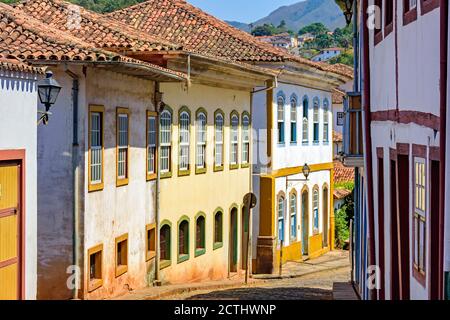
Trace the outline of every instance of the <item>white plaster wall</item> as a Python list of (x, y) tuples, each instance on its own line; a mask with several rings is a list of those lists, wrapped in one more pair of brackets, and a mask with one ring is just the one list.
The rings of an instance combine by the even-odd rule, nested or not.
[(341, 54), (341, 51), (330, 50), (326, 50), (312, 58), (312, 61), (326, 61)]
[[(308, 182), (298, 181), (288, 181), (288, 187), (286, 190), (286, 178), (284, 177), (276, 178), (275, 185), (275, 195), (278, 195), (281, 191), (285, 193), (285, 215), (283, 245), (288, 247), (291, 242), (290, 235), (290, 225), (289, 196), (294, 188), (297, 193), (297, 235), (296, 242), (301, 241), (302, 237), (301, 232), (302, 213), (301, 198), (302, 191), (305, 185), (308, 187), (308, 206), (309, 210), (308, 214), (309, 228), (308, 233), (309, 237), (313, 236), (313, 189), (316, 184), (319, 188), (319, 233), (323, 233), (323, 202), (323, 187), (324, 185), (328, 186), (328, 195), (330, 195), (330, 171), (319, 171), (317, 172), (312, 172), (308, 178)], [(278, 240), (278, 204), (275, 198), (275, 215), (274, 213), (276, 236)], [(296, 174), (288, 177), (289, 180), (300, 179), (304, 179), (303, 174)], [(328, 227), (330, 227), (330, 221), (328, 221)], [(330, 214), (328, 214), (328, 219), (330, 218)], [(329, 198), (325, 200), (329, 202)]]
[[(331, 98), (331, 94), (328, 92), (283, 83), (279, 83), (278, 88), (274, 89), (273, 114), (273, 130), (272, 134), (273, 152), (273, 160), (272, 169), (275, 170), (285, 168), (303, 166), (306, 162), (309, 165), (313, 164), (328, 163), (332, 161), (332, 134), (333, 122)], [(277, 98), (279, 92), (283, 92), (285, 96), (285, 144), (278, 144), (277, 129)], [(298, 100), (297, 105), (297, 143), (290, 143), (290, 123), (291, 117), (290, 108), (290, 99), (292, 94), (296, 95)], [(302, 139), (303, 97), (306, 95), (309, 99), (309, 140), (307, 144), (303, 144)], [(319, 117), (319, 142), (316, 146), (313, 142), (313, 98), (318, 97), (320, 102)], [(329, 142), (325, 143), (323, 140), (323, 105), (324, 99), (328, 99), (329, 107), (328, 111), (329, 113)]]
[(339, 112), (343, 112), (343, 104), (333, 104), (333, 108), (332, 106), (333, 112), (333, 130), (342, 134), (343, 134), (343, 130), (344, 126), (342, 125), (338, 126), (337, 123), (337, 113)]
[(25, 171), (25, 233), (24, 237), (25, 241), (25, 299), (36, 299), (37, 283), (37, 271), (36, 267), (37, 263), (37, 208), (36, 192), (37, 184), (37, 164), (36, 160), (37, 138), (37, 97), (36, 84), (37, 76), (19, 72), (13, 72), (0, 69), (0, 118), (2, 118), (2, 122), (0, 126), (0, 151), (13, 149), (25, 149)]

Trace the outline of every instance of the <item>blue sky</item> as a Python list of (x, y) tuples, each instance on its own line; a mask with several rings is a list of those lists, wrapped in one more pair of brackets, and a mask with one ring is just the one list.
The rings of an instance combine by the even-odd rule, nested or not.
[(279, 7), (285, 5), (296, 3), (303, 0), (187, 0), (188, 2), (217, 17), (223, 20), (229, 20), (250, 23), (264, 17)]

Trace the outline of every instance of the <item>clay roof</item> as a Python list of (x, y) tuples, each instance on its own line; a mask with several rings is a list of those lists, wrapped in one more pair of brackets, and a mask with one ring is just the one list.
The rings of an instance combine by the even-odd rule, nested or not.
[(353, 79), (354, 75), (354, 71), (353, 67), (341, 63), (331, 64), (330, 64), (326, 62), (320, 62), (319, 64), (325, 65), (332, 71), (339, 74), (344, 75), (352, 79)]
[(139, 31), (126, 25), (97, 13), (85, 9), (79, 6), (66, 2), (58, 0), (26, 0), (12, 6), (22, 11), (27, 15), (41, 21), (45, 24), (56, 29), (70, 34), (98, 48), (103, 48), (113, 51), (121, 51), (125, 50), (138, 51), (171, 50), (180, 49), (180, 45), (173, 44), (166, 40)]
[(333, 193), (334, 197), (335, 198), (341, 200), (339, 199), (343, 199), (348, 196), (353, 192), (347, 189), (334, 189)]
[(334, 89), (332, 92), (332, 103), (335, 104), (343, 104), (345, 94), (346, 93), (337, 89)]
[(113, 12), (107, 15), (136, 28), (152, 35), (158, 35), (169, 41), (182, 44), (184, 49), (207, 55), (221, 57), (236, 61), (251, 62), (279, 62), (292, 61), (324, 71), (336, 73), (347, 77), (348, 73), (338, 68), (333, 68), (326, 64), (321, 64), (290, 54), (284, 50), (274, 47), (270, 44), (261, 41), (249, 34), (233, 27), (221, 20), (206, 13), (183, 0), (148, 0), (148, 1)]
[(36, 74), (44, 74), (45, 68), (31, 66), (16, 59), (12, 58), (8, 58), (0, 53), (0, 69), (11, 71), (24, 72)]
[(67, 33), (51, 28), (45, 24), (38, 21), (6, 4), (0, 3), (0, 52), (6, 59), (16, 59), (23, 62), (26, 60), (30, 62), (67, 61), (76, 62), (94, 62), (98, 64), (107, 64), (114, 65), (130, 73), (141, 76), (162, 76), (172, 78), (182, 79), (187, 77), (182, 73), (176, 72), (160, 67), (105, 50), (96, 48)]
[(355, 177), (354, 168), (349, 168), (344, 166), (340, 161), (336, 160), (335, 162), (334, 160), (334, 182), (336, 183), (349, 182), (353, 182)]
[(343, 137), (342, 133), (338, 132), (334, 130), (333, 129), (332, 134), (333, 142), (341, 142), (343, 141)]

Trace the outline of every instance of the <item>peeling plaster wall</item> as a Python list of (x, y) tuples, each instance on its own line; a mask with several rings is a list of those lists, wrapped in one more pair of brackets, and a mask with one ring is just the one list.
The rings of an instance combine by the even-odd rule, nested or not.
[(36, 85), (37, 75), (33, 75), (25, 73), (7, 71), (0, 68), (0, 116), (2, 120), (0, 127), (0, 153), (4, 150), (8, 150), (25, 149), (25, 184), (24, 188), (25, 194), (25, 251), (24, 255), (25, 261), (25, 299), (36, 299), (37, 273), (36, 267), (37, 263), (37, 218), (36, 213), (37, 202), (36, 198), (37, 178), (37, 165), (36, 161), (37, 139), (36, 118), (37, 120), (37, 94)]

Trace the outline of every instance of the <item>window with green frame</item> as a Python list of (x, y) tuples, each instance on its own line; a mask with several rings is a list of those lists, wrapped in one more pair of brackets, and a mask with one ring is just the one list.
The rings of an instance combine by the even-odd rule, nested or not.
[(216, 249), (223, 246), (223, 214), (221, 210), (217, 210), (214, 216), (214, 249)]
[(199, 215), (196, 219), (196, 228), (195, 249), (195, 256), (198, 256), (204, 254), (206, 250), (205, 245), (205, 216), (203, 215)]
[(170, 265), (171, 259), (171, 228), (169, 224), (165, 224), (161, 227), (160, 232), (160, 258), (161, 268), (163, 268), (169, 265)]
[(181, 220), (183, 221), (179, 222), (178, 229), (178, 263), (180, 263), (189, 259), (189, 221), (187, 220)]

